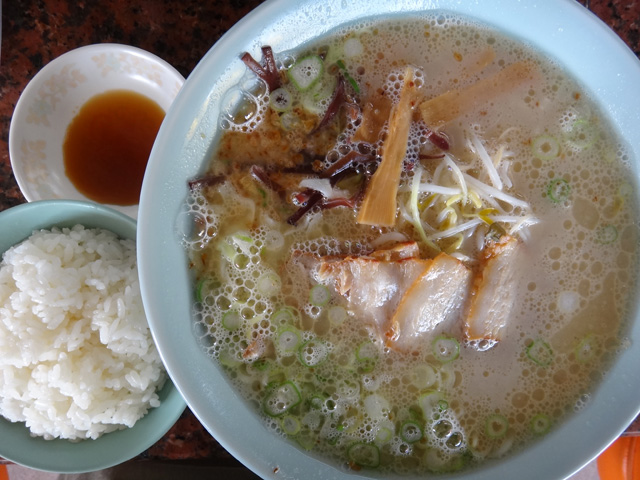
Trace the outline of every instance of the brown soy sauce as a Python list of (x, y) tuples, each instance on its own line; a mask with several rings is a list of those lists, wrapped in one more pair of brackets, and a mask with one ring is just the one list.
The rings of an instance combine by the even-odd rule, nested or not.
[(68, 127), (63, 145), (63, 156), (66, 176), (82, 194), (96, 202), (124, 206), (138, 204), (145, 168), (155, 139), (165, 115), (164, 111), (157, 103), (138, 93), (126, 90), (112, 90), (92, 97), (81, 108)]

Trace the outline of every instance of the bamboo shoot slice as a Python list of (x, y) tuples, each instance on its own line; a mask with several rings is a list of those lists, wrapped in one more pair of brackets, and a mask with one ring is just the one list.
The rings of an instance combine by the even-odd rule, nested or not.
[(463, 69), (463, 76), (467, 78), (478, 74), (484, 70), (489, 65), (494, 62), (496, 54), (494, 50), (489, 46), (485, 51), (481, 52), (480, 55), (475, 58), (475, 61), (472, 60), (469, 65)]
[(535, 66), (529, 62), (516, 62), (493, 75), (483, 79), (468, 87), (463, 89), (449, 91), (420, 104), (420, 110), (423, 121), (432, 129), (439, 129), (451, 121), (473, 110), (479, 106), (488, 102), (498, 96), (510, 92), (522, 84), (535, 78)]
[(397, 193), (403, 162), (406, 152), (409, 133), (413, 115), (413, 108), (416, 103), (418, 86), (414, 83), (414, 69), (408, 66), (405, 72), (403, 85), (398, 103), (391, 109), (387, 138), (383, 147), (381, 163), (368, 186), (356, 221), (361, 224), (380, 226), (394, 226), (396, 217)]

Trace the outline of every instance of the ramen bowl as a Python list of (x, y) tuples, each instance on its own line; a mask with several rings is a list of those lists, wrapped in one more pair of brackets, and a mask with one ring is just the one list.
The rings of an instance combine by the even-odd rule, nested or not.
[[(183, 84), (184, 78), (168, 63), (156, 56), (136, 47), (116, 44), (96, 44), (77, 48), (56, 58), (46, 65), (29, 83), (17, 102), (11, 122), (9, 137), (9, 150), (12, 169), (22, 193), (28, 201), (56, 199), (90, 200), (79, 191), (66, 174), (63, 153), (63, 146), (68, 126), (86, 102), (97, 95), (114, 90), (125, 90), (142, 95), (153, 101), (166, 112)], [(111, 205), (115, 209), (135, 218), (138, 210), (137, 205)]]
[[(169, 372), (193, 412), (219, 442), (249, 468), (264, 478), (344, 479), (363, 476), (377, 478), (383, 475), (371, 468), (351, 472), (302, 450), (265, 426), (255, 406), (241, 398), (223, 371), (204, 351), (199, 342), (192, 317), (195, 299), (184, 241), (189, 234), (189, 219), (183, 207), (189, 194), (188, 182), (202, 174), (220, 133), (219, 118), (224, 108), (224, 93), (242, 79), (246, 69), (239, 57), (246, 51), (260, 59), (260, 47), (270, 45), (274, 52), (287, 51), (327, 32), (339, 25), (375, 16), (389, 17), (407, 15), (429, 9), (454, 12), (477, 20), (527, 43), (560, 64), (595, 100), (621, 137), (627, 140), (629, 156), (639, 159), (640, 147), (635, 130), (640, 118), (640, 100), (632, 93), (640, 80), (640, 63), (614, 33), (576, 2), (548, 0), (531, 4), (497, 0), (490, 4), (442, 0), (426, 3), (412, 1), (347, 3), (333, 0), (320, 5), (311, 1), (293, 2), (274, 0), (262, 5), (231, 29), (206, 55), (186, 83), (157, 137), (143, 185), (139, 221), (139, 262), (144, 303), (154, 335)], [(634, 369), (640, 359), (640, 328), (635, 307), (624, 335), (628, 348), (622, 350), (583, 406), (554, 427), (547, 435), (502, 458), (490, 460), (474, 469), (450, 473), (446, 478), (495, 478), (554, 479), (567, 477), (594, 458), (624, 430), (640, 411), (640, 381)], [(637, 177), (637, 165), (632, 164), (633, 175)]]

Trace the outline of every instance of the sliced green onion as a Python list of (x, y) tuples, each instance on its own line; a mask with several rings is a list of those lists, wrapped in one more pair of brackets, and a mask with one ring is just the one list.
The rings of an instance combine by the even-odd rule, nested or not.
[(316, 55), (312, 55), (303, 58), (296, 62), (287, 72), (288, 77), (298, 90), (305, 91), (314, 86), (321, 77), (324, 70), (324, 64), (322, 59)]
[(418, 441), (422, 438), (423, 434), (419, 424), (416, 421), (410, 420), (403, 423), (400, 429), (400, 435), (403, 440), (408, 443), (414, 443)]
[(374, 342), (370, 341), (365, 341), (358, 346), (356, 350), (356, 358), (362, 371), (366, 372), (370, 372), (374, 369), (378, 359), (378, 347)]
[(487, 437), (484, 433), (479, 430), (475, 429), (468, 433), (467, 443), (467, 447), (474, 458), (482, 459), (489, 455), (493, 448), (493, 441)]
[(530, 424), (532, 432), (537, 435), (541, 435), (546, 433), (550, 430), (551, 426), (551, 420), (549, 416), (545, 414), (540, 413), (540, 414), (535, 415), (532, 419)]
[(286, 112), (279, 116), (280, 122), (283, 129), (288, 130), (295, 130), (301, 127), (302, 122), (298, 115), (294, 111)]
[(529, 359), (538, 365), (543, 367), (547, 366), (552, 363), (553, 357), (553, 352), (551, 346), (545, 341), (541, 339), (537, 339), (529, 345), (526, 349), (526, 354)]
[(301, 96), (301, 103), (304, 108), (310, 112), (319, 115), (323, 114), (326, 110), (332, 99), (338, 82), (334, 76), (324, 75), (323, 78)]
[(326, 286), (320, 284), (316, 284), (311, 288), (309, 297), (309, 301), (312, 305), (317, 306), (325, 306), (329, 302), (331, 298), (331, 294), (329, 290)]
[(243, 242), (247, 244), (251, 244), (253, 243), (253, 239), (251, 237), (249, 233), (243, 232), (239, 232), (235, 234), (234, 234), (232, 238), (237, 242)]
[(301, 424), (299, 420), (295, 417), (291, 415), (285, 415), (281, 420), (281, 426), (284, 433), (288, 435), (293, 436), (299, 433), (301, 428)]
[(445, 391), (452, 389), (456, 381), (456, 374), (452, 363), (443, 363), (437, 372), (438, 374), (438, 389)]
[(390, 428), (383, 426), (381, 426), (376, 433), (375, 439), (375, 443), (380, 444), (385, 444), (389, 442), (392, 438), (393, 434), (392, 430)]
[(570, 130), (565, 133), (565, 139), (568, 145), (574, 149), (579, 150), (584, 150), (589, 148), (597, 141), (597, 133), (593, 124), (585, 119), (579, 119), (574, 122)]
[(551, 135), (543, 134), (532, 141), (532, 151), (533, 155), (541, 160), (550, 160), (557, 157), (560, 152), (560, 146), (557, 140)]
[(292, 307), (285, 307), (280, 309), (273, 314), (271, 318), (271, 322), (276, 325), (282, 326), (285, 325), (293, 325), (298, 321), (299, 315), (297, 311)]
[(222, 318), (222, 324), (225, 329), (232, 331), (237, 329), (243, 324), (243, 320), (240, 314), (236, 310), (232, 310), (225, 313)]
[(471, 459), (471, 455), (467, 451), (457, 455), (450, 461), (448, 466), (450, 472), (458, 471), (462, 469), (469, 463)]
[(617, 228), (613, 225), (604, 225), (597, 230), (595, 240), (598, 244), (605, 245), (610, 244), (616, 241), (618, 237), (618, 233)]
[(323, 416), (321, 412), (317, 411), (308, 411), (302, 419), (302, 424), (310, 429), (314, 431), (319, 429), (323, 422)]
[(581, 363), (585, 363), (589, 361), (594, 358), (596, 351), (597, 346), (595, 338), (593, 335), (589, 335), (581, 340), (577, 346), (574, 351), (575, 355), (577, 361)]
[(633, 188), (631, 184), (627, 182), (624, 182), (620, 184), (620, 185), (617, 192), (620, 197), (623, 198), (629, 197), (633, 192)]
[(221, 242), (219, 242), (218, 247), (223, 255), (228, 261), (233, 263), (239, 269), (245, 268), (248, 263), (249, 258), (252, 254), (252, 246), (255, 250), (254, 242), (249, 233), (241, 231), (227, 237)]
[(282, 415), (300, 403), (302, 399), (300, 392), (297, 386), (289, 380), (279, 386), (269, 391), (263, 402), (263, 408), (265, 413), (270, 416), (275, 417)]
[(355, 37), (351, 37), (345, 41), (343, 48), (344, 53), (346, 57), (354, 57), (360, 55), (364, 52), (364, 48), (360, 40)]
[(292, 103), (292, 97), (290, 92), (286, 89), (281, 87), (269, 93), (269, 103), (273, 109), (279, 112), (285, 112), (291, 109)]
[(328, 311), (328, 319), (332, 325), (341, 325), (349, 317), (345, 308), (341, 306), (331, 306)]
[(437, 380), (437, 375), (433, 367), (427, 364), (417, 366), (412, 372), (411, 375), (411, 383), (420, 390), (432, 387)]
[(364, 412), (368, 415), (370, 419), (375, 420), (387, 417), (391, 409), (389, 401), (383, 396), (377, 393), (372, 393), (364, 398), (363, 402), (364, 406)]
[(367, 443), (357, 443), (350, 446), (348, 452), (348, 457), (350, 461), (357, 465), (362, 467), (375, 468), (379, 466), (380, 462), (380, 453), (379, 449), (376, 445)]
[(434, 420), (440, 418), (440, 415), (448, 409), (448, 404), (443, 393), (437, 390), (433, 390), (423, 393), (418, 399), (418, 404), (422, 411), (423, 415), (426, 420)]
[(243, 363), (242, 362), (230, 349), (225, 349), (220, 352), (219, 356), (219, 360), (222, 365), (231, 368), (236, 368)]
[(229, 262), (233, 262), (237, 254), (237, 252), (233, 245), (229, 243), (229, 241), (218, 242), (218, 248), (223, 257)]
[(569, 183), (565, 180), (560, 178), (556, 178), (549, 183), (546, 190), (547, 196), (553, 203), (561, 203), (565, 202), (568, 198), (570, 194), (571, 190)]
[(267, 206), (267, 193), (263, 188), (257, 187), (257, 190), (258, 192), (261, 196), (263, 200), (262, 202), (262, 206), (265, 207)]
[(308, 400), (309, 405), (311, 409), (317, 410), (321, 410), (325, 405), (327, 398), (325, 395), (321, 394), (313, 394)]
[(266, 380), (267, 380), (267, 386), (272, 385), (270, 386), (278, 385), (285, 381), (287, 377), (286, 378), (285, 372), (282, 368), (278, 367), (274, 364), (272, 364), (270, 369), (265, 373), (268, 373)]
[(507, 418), (502, 415), (498, 414), (493, 414), (486, 419), (485, 426), (485, 432), (489, 437), (493, 439), (497, 439), (501, 438), (505, 436), (507, 432), (509, 424)]
[(351, 76), (348, 72), (347, 68), (342, 60), (338, 60), (336, 63), (341, 70), (343, 74), (344, 77), (352, 87), (356, 93), (360, 94), (360, 88), (357, 82)]
[(250, 248), (254, 243), (254, 242), (251, 236), (248, 232), (237, 232), (230, 237), (231, 242), (236, 245), (245, 253), (250, 254)]
[(298, 433), (295, 437), (297, 442), (303, 449), (307, 451), (311, 451), (315, 445), (317, 440), (316, 436), (311, 432), (306, 429), (304, 430), (306, 431)]
[(276, 335), (275, 346), (277, 352), (282, 356), (289, 356), (296, 353), (302, 343), (302, 337), (300, 332), (293, 327), (284, 327), (279, 329)]
[(307, 367), (314, 367), (324, 362), (328, 357), (331, 350), (331, 346), (328, 342), (315, 338), (317, 339), (312, 339), (304, 343), (299, 350), (299, 358), (301, 363)]
[(265, 358), (259, 358), (259, 359), (247, 365), (247, 369), (256, 370), (254, 371), (262, 372), (266, 372), (270, 370), (273, 366), (270, 361)]
[(457, 454), (452, 456), (450, 453), (439, 449), (431, 448), (427, 450), (424, 458), (428, 469), (435, 473), (452, 473), (460, 470), (468, 464), (471, 456), (467, 453)]
[(460, 346), (458, 341), (454, 338), (446, 336), (438, 336), (433, 340), (432, 349), (433, 353), (438, 360), (443, 363), (448, 363), (458, 358)]
[(276, 230), (270, 230), (265, 234), (264, 244), (266, 249), (272, 251), (279, 251), (284, 245), (284, 235)]
[(203, 277), (203, 278), (199, 280), (196, 286), (195, 293), (197, 303), (201, 303), (203, 299), (203, 288), (206, 281), (206, 277)]
[(274, 272), (267, 272), (258, 278), (256, 285), (258, 292), (266, 296), (272, 296), (278, 294), (281, 290), (281, 280), (279, 276)]

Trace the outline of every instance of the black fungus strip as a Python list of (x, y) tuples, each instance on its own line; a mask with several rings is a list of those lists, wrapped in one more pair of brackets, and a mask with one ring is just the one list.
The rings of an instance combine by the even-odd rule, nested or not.
[(337, 85), (332, 99), (322, 119), (319, 123), (309, 134), (313, 134), (330, 123), (337, 114), (346, 100), (344, 77), (339, 76)]
[(265, 64), (264, 67), (259, 63), (247, 52), (242, 55), (241, 59), (249, 69), (253, 71), (258, 77), (265, 81), (270, 92), (273, 91), (281, 86), (281, 79), (271, 47), (265, 45), (262, 49)]
[(443, 154), (436, 155), (420, 154), (419, 157), (419, 159), (423, 160), (427, 160), (440, 159), (444, 158), (446, 156)]
[(322, 201), (323, 197), (320, 192), (314, 191), (314, 192), (304, 205), (302, 206), (293, 214), (287, 219), (287, 223), (295, 226), (300, 219), (308, 212)]
[(341, 206), (344, 206), (350, 208), (354, 208), (355, 204), (353, 200), (348, 198), (340, 197), (338, 198), (330, 199), (325, 201), (320, 204), (320, 209), (329, 209)]
[(331, 178), (334, 176), (347, 169), (352, 168), (353, 164), (358, 163), (367, 163), (376, 160), (375, 155), (369, 155), (361, 154), (355, 151), (351, 151), (339, 160), (326, 169), (321, 175), (325, 178)]
[(198, 188), (215, 185), (220, 183), (224, 181), (225, 177), (221, 175), (205, 175), (205, 176), (192, 180), (188, 182), (189, 189), (192, 191)]
[(309, 199), (317, 190), (315, 190), (310, 188), (306, 188), (306, 189), (300, 192), (295, 195), (295, 200), (301, 205), (308, 201)]
[(449, 144), (448, 137), (442, 132), (436, 132), (428, 129), (427, 135), (427, 139), (434, 145), (442, 150), (449, 150), (450, 146)]
[(272, 179), (269, 175), (264, 169), (257, 165), (253, 165), (250, 169), (250, 173), (254, 178), (262, 183), (270, 189), (278, 194), (280, 198), (284, 199), (286, 195), (285, 189), (278, 183)]

